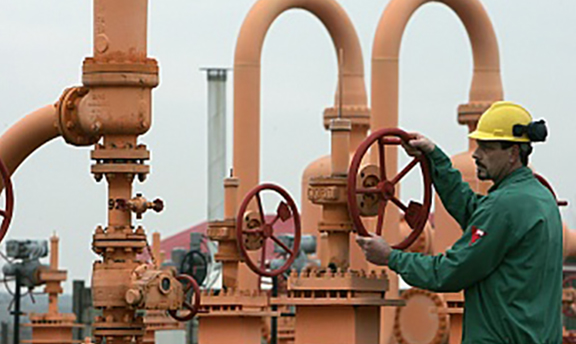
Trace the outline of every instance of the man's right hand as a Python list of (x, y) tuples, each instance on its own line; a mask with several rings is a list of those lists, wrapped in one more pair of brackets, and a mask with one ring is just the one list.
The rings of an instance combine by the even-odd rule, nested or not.
[(435, 144), (430, 140), (424, 136), (418, 133), (411, 133), (414, 138), (406, 142), (402, 141), (402, 147), (404, 148), (408, 155), (413, 156), (418, 156), (423, 153), (427, 154), (432, 152), (435, 148)]

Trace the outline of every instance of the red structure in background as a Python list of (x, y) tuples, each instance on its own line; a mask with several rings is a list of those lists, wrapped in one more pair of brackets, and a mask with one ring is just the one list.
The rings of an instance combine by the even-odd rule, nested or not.
[[(188, 250), (190, 247), (190, 234), (192, 232), (205, 234), (208, 227), (208, 222), (205, 221), (172, 236), (166, 238), (161, 241), (160, 249), (165, 252), (166, 258), (169, 258), (171, 253), (174, 248), (183, 248)], [(289, 227), (289, 222), (284, 223), (280, 221), (274, 226), (275, 234), (292, 233), (292, 231)], [(268, 239), (266, 250), (267, 254), (266, 255), (267, 259), (273, 259), (276, 255), (274, 252), (274, 245), (272, 241)], [(276, 215), (266, 215), (266, 222), (273, 220)]]

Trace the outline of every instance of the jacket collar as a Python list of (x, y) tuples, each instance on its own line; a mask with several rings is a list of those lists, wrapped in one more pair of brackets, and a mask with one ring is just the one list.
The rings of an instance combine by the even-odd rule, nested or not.
[(488, 192), (492, 192), (498, 189), (500, 189), (517, 182), (523, 181), (533, 177), (533, 173), (532, 170), (525, 166), (524, 166), (515, 170), (508, 175), (499, 182), (495, 184), (490, 188)]

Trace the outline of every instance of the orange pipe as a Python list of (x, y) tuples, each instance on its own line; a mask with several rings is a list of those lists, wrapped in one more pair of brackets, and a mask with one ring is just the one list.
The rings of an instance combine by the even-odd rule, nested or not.
[[(54, 105), (47, 105), (27, 115), (12, 126), (0, 137), (0, 157), (6, 165), (11, 175), (13, 174), (18, 167), (27, 157), (44, 144), (57, 137), (60, 136), (57, 126), (57, 107)], [(0, 180), (0, 190), (3, 190), (3, 184)]]
[[(242, 197), (259, 182), (260, 157), (260, 68), (261, 52), (265, 36), (273, 21), (284, 12), (291, 9), (300, 9), (307, 10), (318, 18), (328, 30), (333, 40), (336, 52), (343, 51), (344, 56), (341, 68), (343, 97), (342, 102), (343, 106), (366, 106), (367, 98), (365, 89), (363, 63), (360, 44), (355, 30), (349, 18), (340, 5), (333, 0), (260, 0), (252, 7), (243, 24), (239, 36), (235, 54), (234, 73), (234, 148), (233, 157), (234, 175), (240, 179), (239, 195)], [(335, 104), (339, 104), (338, 95)]]
[[(398, 115), (399, 53), (402, 36), (409, 19), (418, 8), (432, 0), (392, 0), (387, 7), (380, 20), (374, 40), (372, 62), (372, 108), (371, 127), (373, 131), (381, 128), (398, 126)], [(491, 101), (502, 99), (502, 84), (500, 75), (499, 54), (496, 36), (488, 15), (479, 0), (439, 0), (453, 10), (462, 21), (468, 34), (472, 46), (474, 69), (469, 97), (471, 102), (484, 101)]]

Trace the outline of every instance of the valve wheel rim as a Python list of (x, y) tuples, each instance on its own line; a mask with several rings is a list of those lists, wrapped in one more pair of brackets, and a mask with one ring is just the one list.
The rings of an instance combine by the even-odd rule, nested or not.
[(189, 310), (189, 314), (183, 316), (179, 315), (178, 310), (168, 310), (169, 314), (176, 320), (181, 322), (190, 320), (197, 314), (200, 307), (200, 301), (201, 303), (200, 294), (200, 288), (194, 278), (186, 274), (180, 274), (175, 278), (183, 284), (183, 282), (187, 282), (183, 290), (184, 298), (192, 288), (194, 290), (193, 297), (193, 304), (191, 304), (185, 300), (183, 301), (183, 305), (185, 309)]
[[(191, 276), (195, 280), (198, 285), (203, 285), (205, 281), (207, 276), (208, 266), (208, 262), (206, 258), (201, 251), (195, 250), (191, 250), (185, 254), (180, 265), (180, 272), (187, 275)], [(199, 257), (202, 264), (201, 266), (194, 265), (194, 258), (195, 256)], [(204, 271), (202, 274), (198, 274), (199, 270), (201, 272), (203, 267)]]
[[(239, 208), (236, 221), (237, 243), (245, 262), (252, 271), (259, 275), (269, 277), (275, 277), (283, 273), (288, 270), (295, 260), (300, 248), (301, 234), (301, 226), (300, 217), (295, 203), (287, 191), (279, 186), (269, 183), (265, 183), (254, 187), (245, 197)], [(272, 191), (280, 194), (286, 203), (293, 221), (294, 243), (292, 250), (274, 235), (274, 226), (281, 217), (278, 211), (275, 217), (270, 223), (266, 223), (264, 209), (260, 195), (261, 191)], [(268, 270), (265, 266), (267, 240), (272, 240), (290, 255), (283, 265), (277, 269)], [(244, 242), (244, 234), (261, 233), (264, 238), (261, 249), (260, 260), (259, 267), (252, 259)], [(243, 229), (244, 219), (244, 214), (253, 198), (256, 198), (261, 224), (257, 229), (247, 230)], [(280, 209), (281, 203), (277, 209)]]
[(8, 232), (11, 221), (13, 215), (14, 203), (14, 196), (13, 187), (11, 182), (10, 173), (4, 162), (0, 158), (0, 176), (3, 182), (5, 191), (5, 197), (6, 201), (5, 206), (5, 210), (0, 210), (0, 216), (2, 217), (2, 221), (0, 225), (0, 244)]
[[(390, 201), (404, 213), (407, 222), (412, 229), (411, 234), (398, 243), (391, 246), (395, 249), (406, 249), (416, 240), (423, 230), (429, 215), (432, 198), (432, 192), (429, 162), (423, 154), (414, 158), (392, 178), (388, 179), (386, 173), (386, 162), (385, 145), (400, 145), (402, 141), (407, 141), (411, 139), (411, 135), (398, 128), (384, 128), (373, 133), (360, 144), (351, 162), (348, 175), (348, 206), (351, 219), (359, 235), (364, 236), (370, 235), (362, 221), (357, 201), (357, 194), (375, 194), (379, 196), (378, 211), (376, 229), (376, 234), (382, 235), (382, 229), (386, 207)], [(396, 185), (413, 169), (419, 165), (421, 171), (424, 189), (424, 196), (423, 203), (412, 202), (407, 206), (394, 195)], [(356, 184), (360, 167), (364, 156), (376, 142), (378, 146), (378, 166), (380, 174), (380, 181), (375, 188), (357, 188)]]

